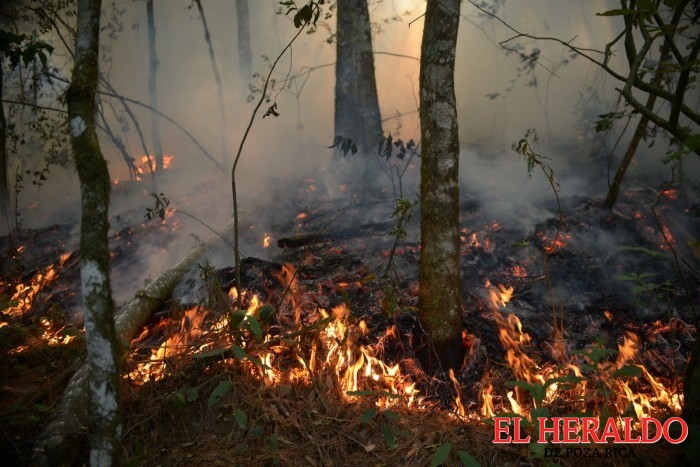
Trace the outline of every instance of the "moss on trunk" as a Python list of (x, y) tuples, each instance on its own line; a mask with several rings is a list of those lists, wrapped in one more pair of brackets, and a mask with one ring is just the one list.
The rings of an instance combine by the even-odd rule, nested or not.
[(420, 110), (422, 145), (421, 166), (421, 247), (419, 309), (420, 322), (427, 335), (427, 340), (420, 353), (421, 359), (428, 370), (458, 368), (462, 364), (463, 348), (461, 343), (462, 319), (460, 296), (459, 203), (458, 176), (459, 146), (454, 77), (455, 52), (459, 21), (460, 1), (455, 0), (428, 1), (421, 52), (420, 81)]

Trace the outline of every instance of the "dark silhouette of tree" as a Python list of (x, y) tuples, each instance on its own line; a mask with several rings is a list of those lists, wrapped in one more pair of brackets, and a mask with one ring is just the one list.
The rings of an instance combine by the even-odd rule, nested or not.
[[(382, 133), (381, 118), (378, 102), (369, 16), (367, 0), (337, 0), (337, 43), (334, 132), (336, 137), (340, 136), (352, 139), (356, 144), (365, 168), (369, 168), (369, 158), (377, 149), (377, 145)], [(336, 149), (334, 153), (334, 161), (336, 164), (342, 156), (342, 152)]]
[(454, 78), (455, 53), (459, 22), (460, 0), (428, 0), (421, 51), (420, 76), (420, 113), (422, 145), (421, 164), (421, 247), (419, 305), (419, 319), (425, 335), (418, 334), (423, 341), (419, 345), (420, 358), (429, 370), (459, 368), (463, 357), (463, 347), (461, 342), (462, 318), (460, 299), (460, 256), (458, 166), (459, 144)]
[[(651, 25), (645, 25), (645, 21), (652, 21), (664, 26), (663, 42), (653, 78), (649, 84), (652, 89), (663, 89), (664, 81), (668, 82), (676, 64), (670, 61), (673, 49), (680, 53), (676, 40), (684, 13), (690, 13), (687, 9), (690, 0), (683, 0), (672, 11), (670, 20), (666, 24), (659, 11), (647, 19), (643, 17), (645, 10), (638, 4), (631, 2), (632, 10), (638, 8), (634, 14), (624, 14), (625, 30), (625, 52), (630, 68), (629, 81), (641, 79), (642, 66), (648, 57), (654, 39), (648, 30)], [(655, 115), (655, 106), (659, 94), (649, 91), (643, 108), (636, 108), (642, 103), (632, 104), (635, 111), (642, 115), (608, 190), (605, 202), (606, 207), (611, 208), (615, 205), (626, 172), (649, 125), (651, 115)], [(693, 60), (697, 60), (697, 56), (700, 49), (700, 41), (696, 40), (687, 57), (680, 56), (680, 63), (686, 62), (686, 68), (678, 72), (675, 95), (683, 96), (686, 90)], [(668, 120), (668, 126), (680, 132), (688, 131), (679, 126), (680, 104), (672, 107), (671, 116)], [(638, 52), (635, 42), (635, 23), (641, 31), (645, 41)], [(623, 0), (620, 6), (627, 8), (627, 2)], [(624, 89), (623, 96), (630, 96)], [(682, 103), (682, 96), (678, 102)]]
[[(158, 63), (156, 51), (156, 33), (153, 0), (147, 0), (146, 3), (148, 38), (149, 64), (149, 77), (148, 81), (149, 99), (149, 103), (152, 108), (158, 109), (157, 92), (157, 71)], [(153, 144), (155, 164), (155, 172), (160, 171), (163, 167), (163, 153), (159, 128), (159, 118), (157, 114), (151, 112), (151, 135)]]
[(237, 34), (238, 64), (239, 75), (245, 80), (250, 80), (252, 72), (252, 57), (250, 37), (250, 18), (249, 13), (248, 0), (236, 0)]

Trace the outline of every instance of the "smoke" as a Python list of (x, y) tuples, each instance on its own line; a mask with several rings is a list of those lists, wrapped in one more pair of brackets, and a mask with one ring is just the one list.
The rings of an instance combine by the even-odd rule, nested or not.
[[(575, 195), (601, 196), (605, 187), (599, 170), (607, 153), (590, 154), (591, 135), (583, 132), (598, 114), (610, 111), (616, 97), (613, 80), (581, 57), (573, 59), (561, 44), (523, 39), (508, 43), (526, 56), (539, 48), (540, 64), (528, 70), (516, 53), (507, 53), (497, 44), (515, 33), (464, 2), (458, 43), (456, 76), (460, 137), (462, 144), (460, 179), (464, 195), (480, 198), (487, 215), (528, 233), (537, 222), (554, 215), (553, 192), (541, 173), (528, 177), (525, 161), (509, 148), (533, 126), (542, 139), (537, 149), (554, 168), (563, 198)], [(174, 156), (172, 166), (158, 181), (157, 191), (169, 196), (173, 207), (187, 212), (217, 230), (231, 218), (230, 168), (260, 93), (249, 103), (250, 85), (260, 90), (262, 77), (241, 80), (237, 68), (235, 4), (226, 0), (203, 2), (224, 87), (227, 126), (223, 129), (230, 152), (224, 161), (216, 90), (201, 22), (188, 0), (155, 2), (159, 109), (186, 128), (226, 170), (220, 171), (182, 131), (162, 119), (160, 125), (164, 152)], [(274, 218), (290, 215), (273, 197), (284, 183), (312, 174), (336, 196), (344, 196), (336, 181), (324, 175), (332, 154), (328, 147), (332, 140), (335, 45), (326, 42), (329, 32), (322, 25), (314, 34), (302, 34), (279, 63), (272, 76), (276, 83), (256, 118), (242, 152), (236, 175), (240, 208), (246, 215), (245, 228), (256, 226), (244, 251), (264, 255), (257, 243)], [(387, 0), (371, 4), (370, 14), (373, 22), (377, 85), (385, 131), (405, 140), (421, 138), (417, 114), (419, 61), (424, 1)], [(505, 2), (497, 13), (521, 32), (570, 40), (581, 47), (601, 49), (614, 35), (618, 19), (594, 15), (615, 5), (612, 1), (579, 2), (561, 1)], [(117, 17), (123, 28), (113, 39), (105, 32), (101, 46), (110, 60), (102, 69), (112, 85), (124, 95), (147, 104), (148, 57), (145, 2), (127, 2)], [(39, 227), (59, 222), (77, 223), (79, 216), (79, 192), (76, 174), (55, 168), (39, 192), (24, 190), (19, 203), (25, 227)], [(276, 14), (277, 1), (249, 1), (254, 71), (266, 77), (269, 67), (296, 32), (289, 16)], [(174, 214), (180, 225), (176, 242), (166, 246), (157, 240), (139, 245), (140, 272), (116, 282), (123, 298), (145, 276), (153, 277), (188, 251), (196, 238), (211, 238), (209, 229), (186, 215)], [(114, 229), (129, 222), (140, 224), (147, 208), (154, 206), (147, 174), (144, 181), (131, 185), (121, 156), (105, 137), (102, 146), (113, 180), (119, 179), (111, 199)], [(130, 154), (137, 159), (144, 153), (132, 123), (121, 134)], [(150, 147), (149, 110), (132, 105)], [(417, 192), (417, 169), (412, 169), (404, 181), (407, 195)], [(639, 156), (640, 161), (659, 161), (663, 144)], [(274, 101), (281, 116), (260, 118)], [(125, 126), (111, 115), (107, 118), (116, 130)], [(216, 262), (232, 264), (223, 253)], [(107, 5), (104, 22), (113, 14)], [(658, 162), (648, 163), (652, 171), (659, 168)], [(379, 177), (385, 189), (392, 185)]]

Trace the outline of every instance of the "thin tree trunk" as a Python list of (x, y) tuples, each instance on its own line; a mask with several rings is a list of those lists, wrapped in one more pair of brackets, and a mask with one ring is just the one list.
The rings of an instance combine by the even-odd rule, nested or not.
[(459, 143), (454, 78), (455, 53), (459, 22), (460, 0), (429, 0), (427, 4), (421, 52), (420, 79), (420, 111), (422, 146), (421, 163), (421, 254), (419, 284), (419, 319), (428, 341), (420, 343), (422, 361), (430, 371), (458, 369), (462, 363), (463, 349), (461, 341), (462, 317), (460, 298), (459, 190), (458, 179)]
[[(378, 102), (368, 7), (367, 0), (337, 0), (337, 51), (336, 66), (334, 136), (342, 136), (354, 140), (363, 159), (365, 168), (370, 167), (370, 160), (377, 149), (377, 144), (382, 133), (381, 117)], [(341, 151), (335, 150), (333, 160), (337, 163), (342, 156)]]
[(2, 215), (1, 221), (7, 226), (9, 235), (12, 230), (10, 194), (9, 193), (8, 164), (6, 124), (6, 120), (4, 110), (4, 104), (2, 103), (3, 89), (3, 60), (0, 58), (0, 215)]
[(90, 465), (119, 465), (121, 449), (121, 423), (118, 400), (119, 384), (118, 354), (113, 318), (114, 310), (109, 277), (108, 216), (110, 189), (110, 180), (107, 164), (101, 153), (95, 128), (96, 94), (98, 75), (100, 17), (101, 0), (79, 0), (77, 12), (77, 31), (75, 47), (75, 62), (71, 83), (66, 94), (71, 144), (81, 187), (82, 212), (80, 245), (81, 263), (81, 281), (88, 365), (87, 379), (90, 393)]
[(206, 18), (201, 2), (201, 0), (195, 0), (202, 22), (205, 34), (205, 40), (207, 44), (217, 89), (221, 127), (222, 143), (222, 166), (228, 166), (228, 151), (226, 133), (227, 128), (225, 110), (225, 106), (222, 83), (218, 70), (217, 64)]
[[(40, 465), (73, 465), (79, 461), (87, 435), (88, 415), (88, 396), (87, 385), (88, 365), (84, 364), (78, 369), (69, 382), (53, 417), (40, 437), (36, 447), (34, 461)], [(172, 268), (163, 273), (136, 294), (132, 300), (120, 310), (115, 319), (115, 333), (123, 349), (128, 349), (131, 341), (161, 303), (170, 297), (174, 288), (186, 272), (193, 268), (205, 247), (200, 245), (195, 248)]]
[(248, 0), (236, 0), (237, 30), (237, 35), (239, 74), (242, 79), (246, 82), (251, 79), (252, 69), (252, 58), (250, 38), (250, 22), (249, 15)]
[[(158, 109), (157, 94), (157, 72), (158, 62), (156, 52), (156, 31), (155, 24), (153, 0), (146, 0), (146, 7), (147, 13), (148, 35), (149, 65), (149, 80), (148, 84), (149, 94), (149, 104), (153, 109)], [(163, 154), (159, 128), (159, 116), (151, 111), (151, 133), (154, 151), (155, 165), (155, 173), (163, 169)], [(154, 185), (155, 183), (155, 174), (154, 176)]]

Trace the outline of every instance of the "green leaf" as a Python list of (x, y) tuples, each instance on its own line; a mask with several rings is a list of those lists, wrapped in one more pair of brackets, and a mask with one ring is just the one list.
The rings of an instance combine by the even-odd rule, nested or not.
[(461, 450), (459, 450), (458, 452), (457, 450), (457, 455), (461, 462), (467, 467), (480, 467), (479, 463), (472, 455), (465, 451)]
[(186, 400), (184, 395), (180, 392), (175, 392), (174, 395), (174, 399), (176, 407), (181, 408), (185, 406), (186, 404)]
[(441, 445), (435, 452), (431, 460), (431, 467), (436, 467), (444, 464), (446, 461), (450, 453), (452, 448), (452, 444), (448, 442)]
[(262, 330), (260, 324), (254, 317), (249, 315), (248, 317), (247, 315), (247, 321), (250, 328), (253, 333), (261, 340), (263, 335)]
[(269, 322), (275, 313), (275, 309), (270, 305), (266, 304), (261, 307), (260, 307), (258, 311), (259, 315), (261, 321), (266, 323)]
[(597, 16), (613, 16), (628, 15), (632, 15), (636, 13), (634, 9), (611, 9), (613, 10), (609, 10), (602, 13), (596, 13)]
[(638, 367), (634, 365), (626, 365), (619, 369), (614, 372), (612, 376), (638, 377), (642, 374), (642, 370)]
[(391, 450), (398, 447), (395, 436), (392, 429), (390, 425), (383, 425), (383, 435), (387, 448)]
[(242, 348), (234, 344), (233, 348), (233, 352), (235, 356), (238, 360), (243, 360), (249, 357), (248, 353)]
[(652, 12), (656, 12), (658, 8), (656, 2), (653, 0), (637, 0), (637, 8), (641, 13), (641, 11)]
[(695, 134), (683, 140), (684, 145), (693, 151), (699, 147), (700, 147), (700, 134)]
[(226, 353), (228, 349), (215, 349), (213, 350), (201, 353), (194, 355), (193, 359), (204, 359), (213, 357), (217, 357)]
[[(643, 253), (653, 257), (657, 257), (666, 258), (666, 255), (657, 251), (649, 249), (644, 247), (636, 246), (627, 246), (623, 245), (616, 248), (621, 251), (630, 251)], [(649, 274), (652, 275), (654, 274)]]
[(226, 380), (219, 383), (215, 389), (211, 393), (208, 400), (208, 408), (210, 408), (217, 404), (222, 398), (225, 395), (229, 392), (233, 385), (231, 381)]
[(229, 314), (229, 321), (231, 330), (237, 330), (243, 320), (246, 316), (245, 310), (236, 309)]
[(198, 390), (195, 388), (189, 388), (186, 394), (186, 398), (187, 402), (193, 402), (197, 400), (199, 396)]
[(375, 392), (370, 390), (358, 390), (354, 391), (347, 391), (346, 394), (352, 396), (370, 396), (375, 394)]
[(234, 417), (237, 424), (241, 429), (245, 430), (248, 422), (248, 418), (245, 412), (241, 411), (240, 409), (236, 409), (234, 412)]
[(367, 423), (373, 419), (376, 415), (378, 411), (377, 407), (373, 407), (362, 414), (361, 421), (363, 423)]

